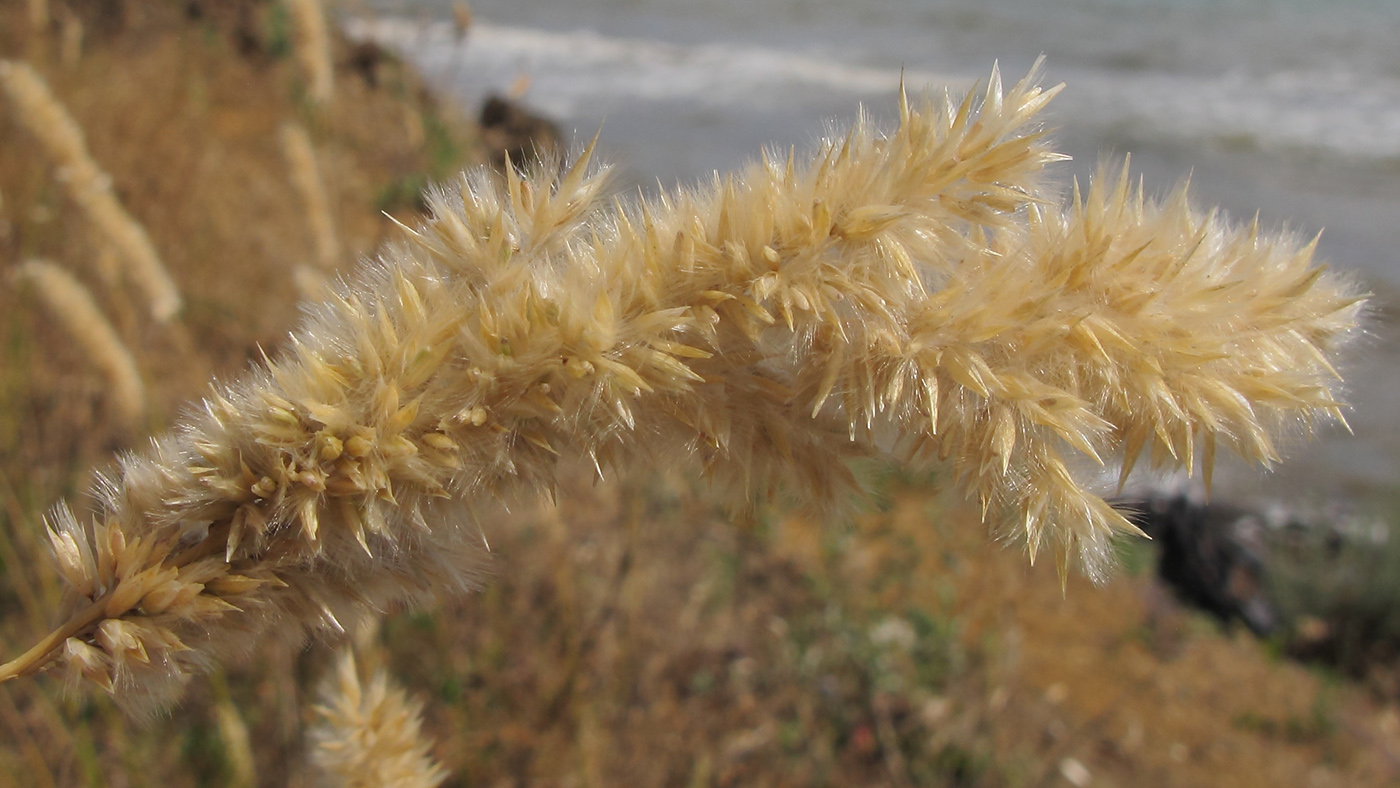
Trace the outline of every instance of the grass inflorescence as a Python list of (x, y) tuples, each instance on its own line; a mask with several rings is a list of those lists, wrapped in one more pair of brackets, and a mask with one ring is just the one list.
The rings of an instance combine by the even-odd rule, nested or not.
[(158, 709), (212, 661), (273, 634), (345, 626), (397, 600), (471, 588), (480, 583), (484, 538), (511, 499), (555, 490), (561, 469), (583, 462), (601, 475), (646, 464), (695, 463), (730, 506), (742, 510), (787, 488), (829, 514), (847, 504), (857, 487), (850, 460), (888, 454), (913, 467), (950, 465), (955, 485), (979, 502), (984, 519), (1024, 538), (1032, 557), (1045, 548), (1101, 577), (1114, 533), (1136, 530), (1096, 492), (1097, 468), (1113, 460), (1125, 478), (1141, 454), (1160, 467), (1199, 465), (1209, 478), (1218, 443), (1251, 461), (1274, 462), (1276, 435), (1341, 417), (1332, 358), (1356, 329), (1361, 300), (1347, 280), (1311, 263), (1311, 248), (1195, 211), (1182, 193), (1159, 205), (1123, 176), (1101, 178), (1063, 207), (1043, 180), (1045, 166), (1057, 160), (1036, 118), (1054, 95), (1029, 77), (1006, 91), (995, 73), (983, 93), (913, 104), (901, 95), (899, 127), (886, 136), (862, 121), (806, 158), (768, 154), (733, 178), (640, 201), (607, 201), (606, 174), (586, 152), (570, 166), (472, 173), (429, 194), (430, 216), (309, 312), (285, 352), (234, 383), (217, 385), (193, 414), (95, 485), (100, 510), (88, 526), (61, 505), (49, 520), (55, 556), (71, 590), (66, 619), (35, 647), (0, 669), (0, 681), (56, 665), (73, 678), (97, 682), (130, 709)]
[(334, 682), (328, 682), (322, 693), (322, 704), (315, 709), (320, 720), (310, 735), (314, 744), (313, 759), (326, 778), (326, 784), (348, 788), (376, 788), (383, 785), (401, 788), (434, 788), (448, 777), (429, 755), (430, 743), (421, 734), (421, 704), (406, 697), (402, 690), (392, 685), (383, 669), (376, 672), (369, 682), (361, 681), (353, 654), (347, 652), (340, 657)]

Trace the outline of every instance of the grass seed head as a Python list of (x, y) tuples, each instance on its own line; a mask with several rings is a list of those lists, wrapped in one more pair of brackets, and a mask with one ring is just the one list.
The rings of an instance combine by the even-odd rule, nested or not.
[[(0, 670), (0, 679), (55, 658), (79, 676), (109, 665), (118, 697), (164, 669), (177, 679), (200, 660), (275, 633), (334, 630), (396, 600), (470, 588), (481, 578), (480, 526), (495, 523), (504, 500), (555, 489), (564, 464), (581, 460), (600, 472), (666, 462), (696, 462), (726, 502), (741, 510), (785, 487), (834, 512), (857, 491), (850, 459), (891, 452), (913, 464), (948, 463), (989, 520), (1024, 537), (1033, 557), (1045, 548), (1101, 577), (1112, 534), (1135, 529), (1096, 492), (1094, 468), (1146, 452), (1159, 464), (1187, 467), (1218, 443), (1256, 461), (1272, 462), (1275, 436), (1339, 414), (1330, 359), (1355, 331), (1358, 298), (1345, 279), (1312, 268), (1307, 247), (1241, 230), (1192, 210), (1183, 198), (1157, 206), (1120, 179), (1101, 178), (1063, 210), (1041, 185), (1043, 167), (1056, 160), (1035, 122), (1052, 93), (1027, 79), (1004, 91), (995, 74), (985, 91), (963, 101), (901, 102), (900, 126), (883, 135), (862, 120), (846, 135), (824, 141), (810, 159), (770, 156), (715, 184), (636, 202), (604, 202), (605, 174), (584, 155), (568, 169), (548, 164), (498, 180), (481, 171), (429, 194), (430, 216), (309, 311), (287, 350), (244, 379), (218, 388), (195, 413), (100, 484), (103, 511), (85, 549), (76, 530), (60, 518), (52, 542), (80, 610), (44, 647)], [(70, 636), (104, 654), (60, 648)]]
[(421, 704), (408, 698), (402, 690), (392, 685), (382, 669), (366, 685), (362, 683), (352, 654), (348, 650), (339, 658), (336, 673), (325, 683), (316, 712), (319, 723), (311, 730), (312, 760), (326, 779), (326, 784), (340, 788), (377, 788), (381, 786), (400, 788), (433, 788), (446, 780), (447, 774), (431, 757), (431, 743), (422, 732)]

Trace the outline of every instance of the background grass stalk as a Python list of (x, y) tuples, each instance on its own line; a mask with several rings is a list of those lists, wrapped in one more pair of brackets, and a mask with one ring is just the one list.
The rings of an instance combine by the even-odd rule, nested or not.
[(139, 428), (145, 413), (145, 390), (134, 358), (100, 310), (86, 287), (64, 269), (50, 262), (31, 259), (15, 268), (14, 278), (33, 287), (53, 318), (82, 350), (91, 364), (100, 371), (107, 380), (106, 399), (123, 425), (130, 429)]
[(20, 120), (51, 161), (70, 196), (96, 228), (101, 238), (118, 251), (123, 262), (126, 276), (147, 298), (152, 317), (159, 323), (170, 322), (180, 310), (182, 303), (179, 291), (142, 226), (125, 210), (112, 192), (110, 178), (92, 158), (87, 148), (81, 127), (53, 95), (37, 71), (25, 62), (0, 60), (0, 86), (8, 96)]
[(292, 181), (305, 207), (307, 223), (314, 243), (316, 262), (323, 271), (333, 271), (339, 266), (341, 257), (340, 246), (327, 194), (317, 161), (312, 141), (305, 128), (298, 124), (289, 122), (283, 125), (280, 131), (280, 141), (290, 169)]
[(370, 788), (374, 786), (398, 786), (402, 788), (434, 788), (449, 776), (430, 756), (432, 742), (422, 734), (422, 704), (407, 697), (403, 690), (391, 684), (386, 671), (378, 669), (368, 683), (361, 681), (353, 654), (347, 648), (337, 660), (337, 669), (321, 689), (321, 702), (316, 708), (318, 722), (309, 733), (313, 745), (312, 758), (327, 784), (339, 788)]
[(307, 80), (307, 97), (314, 106), (323, 106), (330, 101), (334, 93), (334, 68), (324, 8), (319, 0), (286, 0), (295, 22), (296, 35), (295, 48), (296, 57), (301, 64)]

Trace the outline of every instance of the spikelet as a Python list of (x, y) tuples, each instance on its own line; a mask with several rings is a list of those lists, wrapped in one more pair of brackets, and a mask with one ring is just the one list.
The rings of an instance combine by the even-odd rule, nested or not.
[(324, 8), (319, 0), (285, 0), (295, 22), (296, 36), (295, 51), (307, 79), (307, 96), (313, 105), (323, 106), (329, 102), (333, 95), (334, 87), (333, 65), (330, 42)]
[(120, 424), (130, 429), (140, 426), (145, 409), (144, 388), (133, 357), (105, 318), (89, 292), (79, 281), (59, 266), (40, 260), (29, 260), (14, 268), (15, 278), (32, 286), (54, 319), (83, 351), (92, 365), (102, 373), (108, 384), (107, 399)]
[(181, 308), (180, 294), (142, 226), (126, 212), (112, 192), (110, 178), (90, 156), (80, 127), (49, 90), (42, 77), (28, 63), (0, 60), (0, 87), (7, 93), (20, 121), (27, 127), (57, 170), (73, 201), (77, 203), (105, 240), (118, 251), (125, 265), (125, 274), (147, 297), (153, 318), (162, 324), (171, 320)]
[(885, 137), (862, 121), (805, 160), (774, 154), (710, 186), (635, 203), (603, 201), (606, 171), (589, 168), (590, 149), (568, 170), (546, 162), (531, 174), (474, 172), (428, 196), (433, 215), (310, 312), (283, 355), (240, 382), (214, 389), (197, 413), (97, 485), (102, 507), (88, 534), (62, 506), (49, 521), (54, 550), (73, 589), (70, 618), (42, 643), (0, 669), (0, 681), (57, 661), (70, 676), (94, 678), (130, 708), (155, 706), (213, 655), (276, 630), (329, 627), (407, 596), (472, 587), (480, 577), (477, 529), (494, 522), (505, 499), (553, 489), (561, 464), (581, 460), (601, 473), (656, 463), (697, 462), (725, 499), (740, 509), (785, 487), (834, 512), (857, 489), (847, 459), (889, 452), (914, 464), (949, 462), (963, 491), (981, 501), (988, 520), (1023, 534), (1033, 554), (1048, 545), (1098, 577), (1108, 558), (1108, 537), (1133, 527), (1094, 492), (1084, 468), (1148, 453), (1158, 464), (1190, 466), (1197, 451), (1207, 472), (1217, 443), (1257, 461), (1274, 460), (1274, 435), (1340, 416), (1330, 358), (1355, 330), (1359, 301), (1342, 278), (1310, 264), (1310, 250), (1196, 213), (1183, 198), (1155, 206), (1125, 184), (1095, 186), (1062, 211), (1041, 187), (1042, 168), (1055, 160), (1034, 120), (1053, 94), (1028, 78), (1005, 92), (996, 73), (981, 96), (901, 104), (899, 128)]
[(324, 784), (338, 788), (433, 788), (445, 780), (448, 774), (430, 758), (431, 745), (421, 732), (421, 704), (408, 698), (401, 689), (392, 686), (383, 670), (378, 670), (366, 687), (360, 680), (353, 656), (347, 648), (338, 661), (334, 681), (326, 681), (320, 705), (315, 708), (320, 721), (310, 732), (313, 762), (326, 779)]
[(280, 139), (283, 152), (289, 166), (292, 181), (305, 206), (306, 215), (315, 245), (317, 264), (326, 271), (332, 271), (339, 266), (340, 258), (340, 249), (328, 200), (311, 140), (305, 129), (298, 124), (289, 122), (283, 125), (280, 132)]

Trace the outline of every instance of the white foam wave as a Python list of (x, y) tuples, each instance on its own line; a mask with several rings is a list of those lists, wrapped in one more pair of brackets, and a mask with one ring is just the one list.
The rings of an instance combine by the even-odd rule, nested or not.
[[(669, 101), (734, 110), (780, 108), (845, 95), (856, 101), (891, 97), (902, 76), (911, 89), (949, 85), (959, 89), (974, 84), (979, 72), (952, 74), (916, 69), (902, 70), (861, 65), (818, 54), (724, 43), (682, 44), (608, 36), (591, 30), (555, 31), (481, 23), (473, 27), (465, 40), (458, 40), (450, 25), (393, 18), (347, 22), (351, 37), (372, 40), (403, 53), (435, 78), (474, 95), (503, 90), (522, 74), (531, 78), (530, 103), (559, 119), (590, 119), (630, 101)], [(1053, 72), (1070, 86), (1055, 108), (1062, 123), (1080, 128), (1125, 129), (1144, 139), (1176, 142), (1218, 139), (1247, 142), (1262, 149), (1302, 149), (1365, 159), (1400, 158), (1400, 82), (1337, 70), (1250, 75), (1239, 71), (1209, 76), (1153, 72)]]
[[(449, 25), (388, 18), (350, 21), (345, 28), (353, 38), (372, 40), (406, 54), (432, 75), (504, 87), (520, 75), (531, 77), (531, 102), (565, 117), (602, 99), (677, 100), (727, 106), (757, 103), (767, 105), (781, 100), (784, 87), (860, 96), (893, 95), (901, 76), (900, 70), (859, 66), (809, 54), (723, 43), (687, 45), (644, 39), (611, 37), (589, 30), (559, 32), (482, 23), (472, 27), (467, 39), (459, 41)], [(909, 73), (904, 76), (909, 84), (946, 84), (949, 78), (928, 72)]]
[(1249, 143), (1263, 149), (1317, 151), (1359, 159), (1400, 159), (1400, 83), (1337, 70), (1276, 73), (1259, 76), (1236, 71), (1208, 78), (1162, 74), (1142, 74), (1126, 78), (1100, 73), (1065, 77), (1070, 84), (1063, 103), (1073, 106), (1077, 119), (1087, 115), (1096, 125), (1128, 127), (1135, 135), (1164, 140), (1224, 139)]

